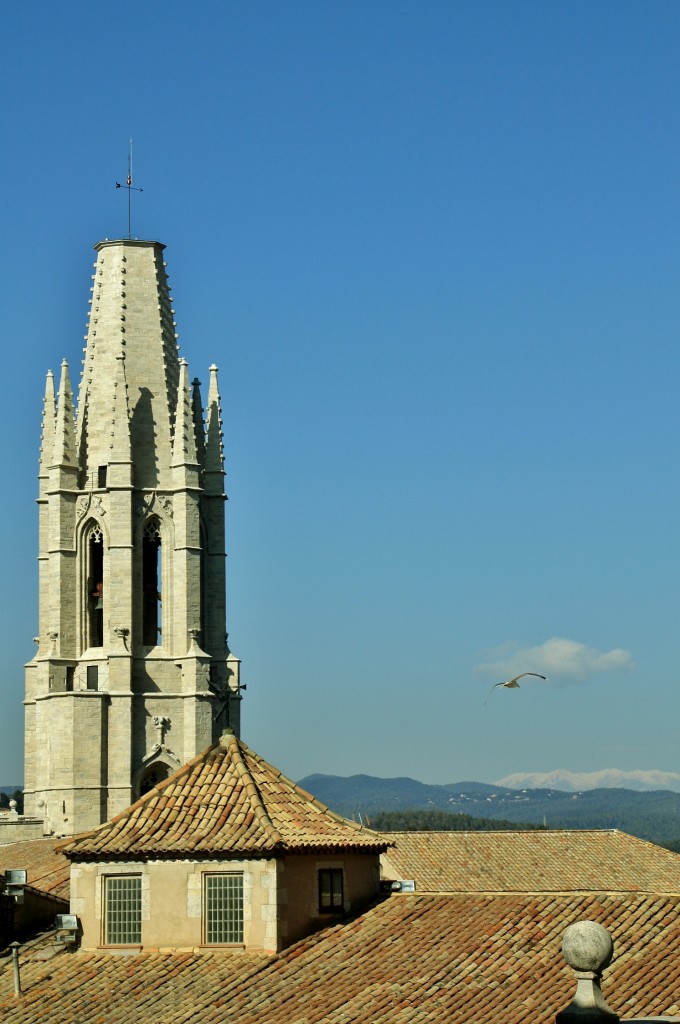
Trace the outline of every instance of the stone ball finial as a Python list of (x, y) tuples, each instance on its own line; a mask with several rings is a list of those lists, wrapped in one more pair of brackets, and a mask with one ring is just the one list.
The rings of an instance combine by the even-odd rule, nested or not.
[(602, 971), (609, 965), (613, 956), (613, 941), (608, 931), (596, 922), (582, 921), (573, 924), (567, 928), (563, 936), (562, 953), (568, 965), (575, 971), (577, 984), (573, 1000), (565, 1009), (555, 1015), (556, 1024), (588, 1024), (588, 1020), (613, 1024), (620, 1019), (607, 1004), (601, 990)]
[(608, 931), (598, 923), (590, 921), (584, 921), (571, 924), (564, 933), (562, 944), (562, 954), (568, 965), (575, 971), (589, 971), (599, 974), (611, 963), (614, 949), (612, 938)]

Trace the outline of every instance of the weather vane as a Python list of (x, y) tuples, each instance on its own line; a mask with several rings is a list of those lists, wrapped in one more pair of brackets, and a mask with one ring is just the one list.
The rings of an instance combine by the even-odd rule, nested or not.
[(131, 191), (138, 191), (142, 193), (143, 189), (132, 185), (132, 140), (131, 138), (129, 144), (128, 167), (128, 172), (126, 185), (121, 185), (118, 181), (115, 185), (116, 189), (126, 188), (128, 192), (128, 238), (131, 239)]

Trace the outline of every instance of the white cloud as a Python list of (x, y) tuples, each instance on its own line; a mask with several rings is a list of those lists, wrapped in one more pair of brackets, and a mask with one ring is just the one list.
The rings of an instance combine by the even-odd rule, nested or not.
[(519, 648), (516, 644), (506, 644), (485, 652), (486, 659), (476, 670), (506, 679), (523, 672), (531, 671), (540, 673), (555, 681), (559, 679), (585, 681), (592, 675), (599, 672), (624, 671), (634, 668), (634, 662), (630, 652), (618, 647), (609, 651), (600, 651), (583, 643), (565, 638), (553, 637), (539, 646)]

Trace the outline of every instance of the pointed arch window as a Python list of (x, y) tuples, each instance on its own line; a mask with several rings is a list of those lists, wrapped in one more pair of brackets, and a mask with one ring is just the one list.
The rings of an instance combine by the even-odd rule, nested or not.
[(87, 647), (103, 647), (103, 627), (104, 593), (103, 583), (104, 571), (104, 547), (102, 530), (100, 524), (94, 523), (87, 534)]
[(161, 642), (162, 632), (162, 600), (161, 585), (162, 573), (160, 521), (156, 518), (151, 518), (144, 529), (142, 549), (142, 561), (143, 645), (154, 646)]
[(139, 786), (139, 796), (144, 795), (161, 782), (168, 778), (169, 772), (168, 766), (161, 762), (157, 762), (147, 768), (142, 777)]

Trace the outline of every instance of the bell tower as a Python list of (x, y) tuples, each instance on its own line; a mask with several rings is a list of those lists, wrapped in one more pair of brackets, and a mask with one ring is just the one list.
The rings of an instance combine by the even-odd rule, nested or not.
[(26, 666), (25, 725), (25, 813), (44, 818), (50, 831), (69, 835), (107, 820), (217, 738), (228, 724), (238, 735), (240, 703), (239, 662), (229, 651), (226, 637), (224, 486), (221, 409), (216, 367), (212, 365), (205, 410), (197, 378), (190, 383), (187, 362), (180, 357), (162, 243), (129, 239), (97, 243), (87, 337), (76, 413), (66, 360), (62, 363), (57, 396), (52, 373), (48, 372), (43, 412), (39, 481), (39, 620), (37, 656)]

